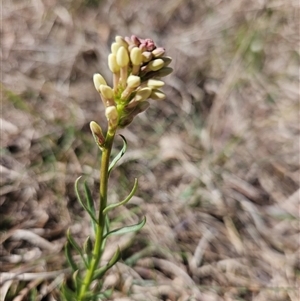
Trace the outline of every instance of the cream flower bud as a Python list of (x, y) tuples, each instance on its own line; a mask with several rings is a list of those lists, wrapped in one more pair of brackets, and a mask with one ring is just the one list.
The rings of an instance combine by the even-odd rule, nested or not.
[(100, 147), (104, 145), (105, 141), (105, 139), (101, 128), (96, 122), (92, 121), (90, 123), (90, 128), (94, 138), (96, 142)]
[(152, 71), (156, 71), (162, 68), (163, 66), (164, 68), (164, 61), (161, 59), (156, 59), (154, 60), (149, 62), (147, 66), (147, 70), (148, 69)]
[(142, 59), (144, 63), (145, 63), (149, 62), (152, 58), (153, 56), (151, 52), (146, 52), (148, 51), (142, 53)]
[(157, 48), (152, 51), (152, 55), (156, 58), (160, 57), (165, 53), (165, 49), (163, 47), (159, 47)]
[(118, 50), (122, 45), (118, 44), (120, 43), (115, 42), (113, 44), (112, 42), (111, 48), (111, 52), (116, 55)]
[(133, 88), (135, 88), (139, 86), (141, 82), (141, 80), (139, 76), (131, 75), (127, 78), (127, 83), (128, 87)]
[(129, 56), (127, 50), (126, 51), (125, 47), (122, 46), (118, 49), (116, 57), (117, 63), (120, 67), (124, 67), (128, 65), (129, 61)]
[(130, 58), (133, 65), (139, 66), (142, 62), (142, 54), (141, 50), (137, 47), (134, 47), (130, 52)]
[(100, 92), (99, 87), (100, 89), (100, 85), (107, 85), (106, 81), (105, 80), (102, 75), (101, 75), (98, 73), (97, 73), (93, 75), (93, 79), (94, 85), (97, 91)]
[(116, 55), (112, 53), (110, 55), (109, 53), (108, 60), (108, 64), (109, 68), (111, 71), (111, 72), (115, 73), (119, 72), (120, 68), (120, 67), (117, 63)]
[(157, 89), (162, 87), (166, 84), (164, 82), (159, 80), (153, 79), (149, 79), (147, 82), (147, 86), (153, 89)]
[(121, 36), (116, 36), (115, 39), (116, 43), (117, 43), (121, 46), (125, 47), (126, 49), (128, 48), (128, 44), (125, 39)]
[(117, 127), (118, 123), (118, 114), (117, 110), (115, 106), (110, 106), (106, 108), (105, 113), (107, 119), (109, 123), (109, 126), (115, 129)]
[(100, 85), (100, 89), (99, 87), (101, 93), (104, 98), (109, 100), (113, 99), (114, 95), (114, 93), (111, 87), (110, 87), (106, 85)]
[(136, 92), (136, 94), (134, 98), (135, 101), (143, 101), (149, 98), (151, 94), (152, 90), (152, 89), (148, 87), (143, 87), (145, 88), (142, 88)]
[(155, 100), (162, 100), (166, 98), (166, 96), (162, 91), (158, 90), (152, 90), (152, 92), (150, 96), (150, 98), (154, 99)]

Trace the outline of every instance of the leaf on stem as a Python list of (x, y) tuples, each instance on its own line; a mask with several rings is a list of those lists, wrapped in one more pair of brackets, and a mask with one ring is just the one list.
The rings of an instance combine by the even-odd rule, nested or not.
[(139, 231), (145, 224), (146, 222), (146, 217), (144, 217), (139, 223), (132, 225), (119, 228), (116, 229), (109, 232), (105, 235), (105, 239), (106, 238), (113, 235), (119, 235), (128, 233), (133, 232)]
[(132, 197), (135, 193), (137, 189), (138, 185), (138, 181), (136, 177), (135, 180), (134, 185), (130, 193), (123, 201), (113, 204), (112, 204), (108, 206), (103, 210), (103, 214), (106, 214), (113, 209), (122, 205), (126, 204)]
[(80, 289), (82, 282), (80, 278), (79, 271), (80, 270), (78, 270), (74, 272), (72, 276), (74, 285), (75, 285), (76, 292), (78, 292), (79, 288)]
[(62, 300), (65, 301), (75, 301), (76, 299), (75, 293), (67, 287), (66, 283), (63, 283), (61, 287), (61, 292)]
[(111, 297), (113, 292), (113, 289), (109, 289), (107, 290), (102, 293), (98, 294), (95, 297), (97, 298), (94, 300), (98, 301), (96, 300), (100, 300), (104, 299), (104, 300)]
[(68, 241), (80, 255), (82, 259), (83, 260), (86, 267), (88, 268), (88, 263), (87, 263), (83, 253), (82, 252), (81, 248), (80, 247), (77, 243), (73, 238), (71, 235), (70, 230), (69, 228), (66, 235), (68, 240)]
[(119, 246), (113, 256), (106, 265), (102, 267), (95, 271), (93, 278), (93, 280), (97, 279), (101, 279), (108, 269), (110, 269), (120, 258), (121, 252), (119, 248)]
[(122, 157), (125, 153), (127, 149), (127, 142), (124, 136), (120, 135), (123, 141), (123, 146), (121, 150), (118, 154), (109, 165), (108, 174), (109, 175), (111, 171), (116, 164)]
[[(94, 203), (91, 192), (86, 181), (84, 181), (84, 185), (85, 195), (87, 202), (87, 207), (93, 215), (94, 217), (96, 216), (96, 212)], [(91, 222), (95, 233), (96, 233), (96, 223), (95, 223), (93, 218), (92, 218)]]
[(104, 250), (106, 245), (106, 241), (107, 241), (106, 235), (109, 231), (110, 224), (110, 220), (108, 215), (105, 215), (105, 222), (103, 234), (103, 238), (101, 246), (101, 254)]
[(79, 176), (75, 182), (75, 190), (78, 200), (83, 208), (86, 210), (92, 219), (96, 224), (98, 223), (96, 218), (95, 217), (94, 213), (89, 208), (82, 200), (79, 193), (78, 184), (80, 179), (81, 179), (81, 175), (80, 177)]
[(93, 244), (90, 237), (88, 236), (84, 243), (83, 248), (85, 255), (86, 253), (88, 264), (90, 264), (91, 258), (92, 260), (93, 252)]
[(78, 267), (72, 256), (71, 251), (71, 243), (68, 241), (67, 240), (65, 247), (65, 255), (69, 265), (72, 269), (74, 271), (78, 270)]
[(111, 297), (113, 292), (113, 289), (109, 289), (101, 293), (95, 293), (97, 292), (95, 291), (99, 292), (99, 290), (93, 289), (94, 292), (87, 292), (84, 296), (84, 300), (88, 301), (92, 301), (107, 300), (107, 298)]

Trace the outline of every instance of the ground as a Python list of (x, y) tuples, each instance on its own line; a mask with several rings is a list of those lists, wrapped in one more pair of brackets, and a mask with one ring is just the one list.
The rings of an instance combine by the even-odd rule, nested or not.
[[(139, 189), (131, 202), (115, 211), (112, 216), (114, 226), (134, 223), (146, 215), (148, 224), (137, 234), (127, 235), (110, 240), (104, 260), (108, 258), (119, 244), (123, 259), (106, 275), (105, 286), (114, 290), (109, 300), (197, 300), (298, 301), (300, 276), (299, 237), (299, 128), (299, 2), (290, 0), (253, 1), (181, 0), (152, 1), (12, 0), (2, 0), (1, 5), (1, 203), (0, 300), (58, 300), (56, 289), (68, 274), (63, 249), (67, 228), (82, 243), (89, 234), (89, 221), (76, 199), (73, 183), (80, 174), (87, 177), (97, 199), (99, 153), (89, 130), (89, 121), (94, 120), (105, 127), (104, 109), (92, 81), (93, 74), (98, 71), (111, 82), (107, 61), (111, 43), (116, 35), (151, 38), (172, 57), (173, 74), (167, 77), (164, 89), (168, 99), (161, 101), (151, 101), (151, 107), (120, 133), (128, 139), (128, 150), (111, 177), (109, 202), (116, 202), (130, 191), (135, 178), (139, 178)], [(114, 154), (121, 148), (121, 139), (117, 139)]]

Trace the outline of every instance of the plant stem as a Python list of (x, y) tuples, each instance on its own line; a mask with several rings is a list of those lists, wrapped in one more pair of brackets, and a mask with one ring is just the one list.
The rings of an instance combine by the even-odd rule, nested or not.
[(93, 279), (94, 273), (97, 268), (102, 256), (102, 251), (103, 237), (105, 225), (105, 216), (103, 215), (103, 211), (107, 205), (108, 176), (109, 161), (115, 135), (115, 131), (111, 132), (109, 130), (106, 136), (105, 145), (102, 152), (101, 162), (100, 169), (100, 205), (98, 219), (98, 224), (96, 225), (95, 242), (93, 252), (93, 256), (90, 263), (89, 268), (86, 272), (79, 294), (77, 301), (83, 301), (86, 293), (89, 289), (91, 283)]

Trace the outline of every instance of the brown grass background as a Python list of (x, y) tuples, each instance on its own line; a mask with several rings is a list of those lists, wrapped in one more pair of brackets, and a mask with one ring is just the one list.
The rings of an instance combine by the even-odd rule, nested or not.
[[(273, 301), (298, 301), (300, 269), (299, 244), (299, 16), (299, 1), (285, 0), (228, 1), (216, 0), (117, 1), (47, 0), (2, 0), (1, 5), (1, 180), (0, 197), (1, 215), (0, 300), (14, 301), (29, 300), (58, 300), (56, 288), (68, 273), (63, 252), (66, 228), (70, 229), (81, 244), (89, 233), (89, 221), (75, 198), (74, 181), (80, 175), (86, 175), (97, 199), (99, 154), (89, 131), (89, 123), (92, 119), (105, 126), (103, 108), (92, 82), (92, 73), (99, 72), (112, 82), (106, 61), (110, 45), (116, 35), (150, 37), (173, 58), (174, 73), (166, 78), (166, 101), (152, 103), (150, 108), (121, 133), (128, 139), (128, 151), (111, 177), (110, 202), (116, 202), (130, 191), (135, 177), (139, 179), (139, 191), (128, 205), (115, 211), (112, 216), (113, 227), (137, 222), (144, 214), (148, 222), (141, 232), (111, 239), (104, 260), (109, 258), (118, 244), (122, 250), (122, 260), (107, 274), (104, 286), (115, 290), (109, 300), (124, 301), (130, 300)], [(122, 146), (117, 138), (114, 153)]]

